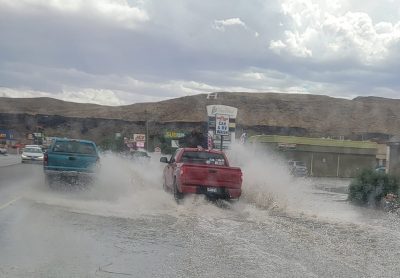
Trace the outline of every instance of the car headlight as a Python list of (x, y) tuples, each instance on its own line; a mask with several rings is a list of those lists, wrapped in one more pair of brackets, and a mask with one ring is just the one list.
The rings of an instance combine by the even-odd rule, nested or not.
[(23, 158), (27, 158), (27, 156), (23, 154), (20, 156)]

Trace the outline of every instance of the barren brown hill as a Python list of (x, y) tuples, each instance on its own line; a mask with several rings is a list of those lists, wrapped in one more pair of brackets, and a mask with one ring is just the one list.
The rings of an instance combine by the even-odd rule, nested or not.
[(350, 100), (318, 95), (262, 93), (236, 93), (220, 92), (217, 99), (208, 99), (206, 94), (185, 97), (153, 103), (141, 103), (117, 107), (74, 103), (48, 98), (34, 98), (30, 99), (16, 98), (0, 98), (0, 113), (5, 114), (55, 115), (67, 117), (110, 119), (137, 122), (147, 120), (160, 123), (183, 122), (187, 123), (194, 122), (202, 122), (206, 120), (206, 105), (213, 104), (223, 104), (239, 108), (237, 123), (245, 128), (262, 127), (297, 128), (307, 130), (308, 135), (334, 134), (338, 135), (360, 134), (364, 133), (395, 134), (400, 133), (400, 100), (375, 97), (360, 97)]

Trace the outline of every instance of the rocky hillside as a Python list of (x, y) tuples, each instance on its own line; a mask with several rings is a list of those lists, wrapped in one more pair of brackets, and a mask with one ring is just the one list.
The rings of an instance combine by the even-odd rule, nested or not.
[[(60, 117), (72, 122), (90, 119), (100, 121), (113, 121), (113, 125), (120, 122), (128, 126), (130, 122), (142, 126), (146, 119), (152, 122), (156, 129), (181, 123), (188, 127), (192, 123), (200, 123), (206, 121), (206, 105), (213, 104), (222, 104), (236, 107), (239, 109), (237, 122), (239, 127), (258, 133), (292, 134), (310, 136), (344, 136), (356, 139), (363, 134), (382, 136), (400, 134), (400, 100), (375, 97), (360, 97), (350, 100), (317, 95), (280, 94), (272, 93), (233, 93), (223, 92), (218, 94), (218, 99), (208, 99), (206, 94), (185, 97), (153, 103), (143, 103), (116, 107), (74, 103), (47, 98), (22, 99), (18, 98), (0, 98), (0, 117), (16, 117), (16, 115), (23, 115), (34, 120), (44, 115)], [(15, 119), (10, 127), (10, 120), (4, 121), (0, 120), (0, 128), (16, 128), (17, 122), (22, 125), (27, 124)]]

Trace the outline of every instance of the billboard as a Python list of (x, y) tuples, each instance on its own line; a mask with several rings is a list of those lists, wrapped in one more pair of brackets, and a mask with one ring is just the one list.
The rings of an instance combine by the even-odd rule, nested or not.
[(4, 130), (0, 129), (0, 140), (12, 140), (14, 139), (13, 132), (10, 130)]
[(134, 134), (133, 139), (134, 142), (145, 142), (146, 140), (146, 135), (144, 134)]
[(229, 117), (234, 119), (237, 117), (237, 113), (238, 109), (234, 107), (222, 105), (208, 105), (207, 108), (207, 113), (210, 118), (210, 116), (214, 116), (217, 114), (223, 114), (229, 116)]

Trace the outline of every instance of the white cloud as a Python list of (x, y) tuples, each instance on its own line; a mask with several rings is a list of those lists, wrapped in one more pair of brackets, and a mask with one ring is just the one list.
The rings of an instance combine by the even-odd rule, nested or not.
[(244, 77), (250, 80), (265, 80), (265, 75), (263, 73), (257, 72), (247, 72), (249, 73), (244, 73), (243, 76)]
[(209, 84), (193, 81), (174, 80), (165, 84), (161, 85), (162, 88), (177, 92), (180, 96), (188, 95), (192, 95), (204, 93), (209, 93), (218, 90), (219, 88), (215, 86), (207, 85)]
[(129, 3), (125, 0), (70, 0), (66, 1), (58, 0), (0, 0), (0, 8), (2, 5), (19, 10), (24, 10), (24, 12), (31, 12), (45, 8), (47, 8), (71, 14), (76, 14), (83, 13), (89, 16), (95, 16), (118, 23), (127, 28), (134, 28), (138, 23), (148, 21), (149, 17), (146, 11), (137, 7), (129, 5)]
[(294, 56), (303, 57), (312, 57), (318, 60), (354, 57), (358, 58), (362, 63), (367, 64), (379, 62), (388, 57), (392, 47), (399, 44), (400, 38), (400, 21), (394, 24), (385, 21), (374, 23), (370, 15), (364, 12), (353, 12), (342, 8), (344, 4), (340, 1), (292, 0), (281, 0), (282, 12), (290, 21), (288, 29), (284, 31), (280, 39), (270, 40), (269, 48), (277, 53), (289, 53)]
[(313, 31), (312, 29), (307, 29), (308, 33), (300, 34), (298, 32), (288, 31), (290, 30), (285, 31), (285, 38), (286, 36), (285, 43), (278, 39), (277, 41), (271, 40), (269, 48), (277, 53), (281, 53), (284, 49), (293, 55), (299, 57), (312, 57), (312, 50), (308, 48), (305, 42), (307, 41), (307, 37), (309, 37)]
[(260, 36), (259, 32), (253, 30), (247, 26), (245, 22), (244, 22), (239, 18), (228, 18), (230, 19), (220, 20), (214, 20), (214, 23), (213, 28), (219, 31), (224, 32), (225, 32), (227, 27), (239, 26), (243, 28), (244, 30), (248, 31), (254, 35), (254, 37), (258, 38)]
[(68, 101), (84, 103), (93, 103), (106, 105), (113, 106), (117, 106), (127, 104), (121, 100), (115, 92), (111, 90), (101, 89), (94, 89), (88, 88), (81, 90), (66, 90), (62, 93), (61, 98)]
[(223, 31), (223, 33), (226, 29), (224, 28), (231, 26), (241, 26), (245, 28), (246, 28), (246, 24), (239, 18), (228, 18), (230, 19), (220, 20), (215, 20), (214, 23), (214, 27), (216, 30)]
[(61, 100), (74, 102), (81, 103), (89, 103), (105, 105), (112, 106), (117, 106), (127, 104), (120, 99), (116, 93), (110, 90), (101, 90), (86, 88), (88, 89), (74, 90), (65, 90), (62, 92), (57, 94), (46, 92), (34, 90), (26, 89), (16, 89), (6, 88), (0, 87), (0, 97), (26, 98), (41, 97), (49, 97), (56, 98)]
[(23, 98), (42, 97), (54, 97), (54, 94), (38, 91), (27, 89), (15, 89), (3, 87), (0, 87), (0, 97), (19, 98)]

